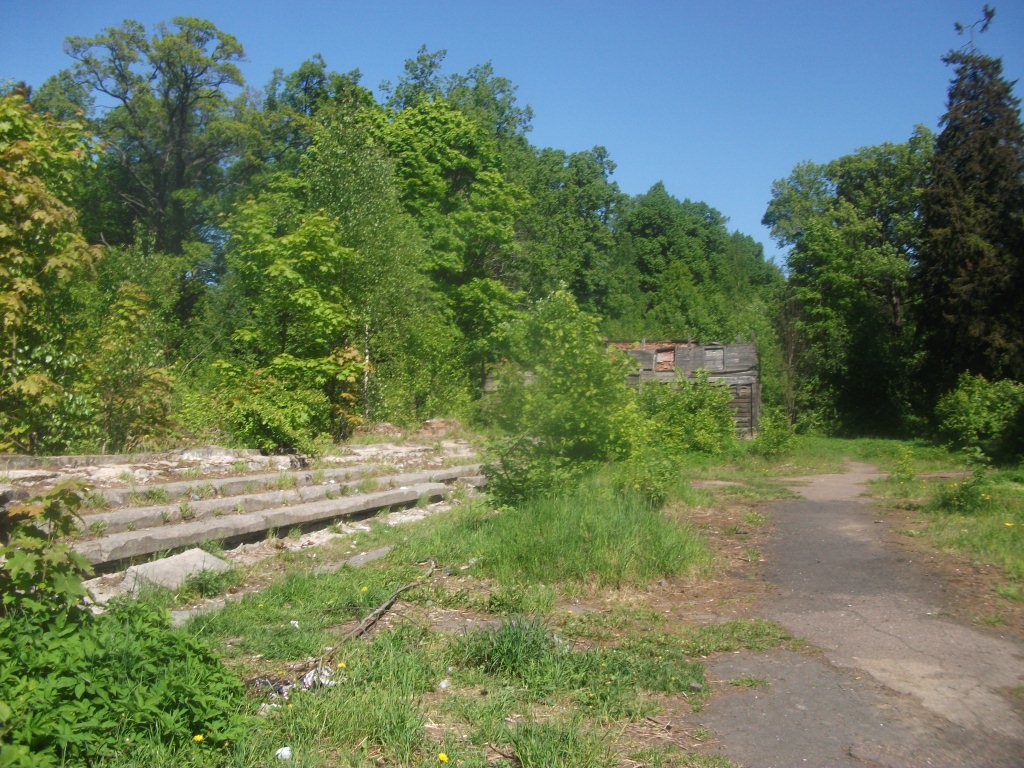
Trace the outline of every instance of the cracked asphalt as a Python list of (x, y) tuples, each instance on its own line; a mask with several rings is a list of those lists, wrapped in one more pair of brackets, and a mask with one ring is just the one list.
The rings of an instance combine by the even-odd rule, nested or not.
[(795, 488), (804, 498), (772, 504), (775, 532), (766, 553), (768, 579), (776, 588), (759, 613), (777, 621), (821, 652), (737, 653), (718, 659), (710, 665), (711, 678), (723, 681), (747, 676), (769, 681), (763, 688), (733, 690), (713, 700), (699, 719), (717, 735), (719, 753), (749, 768), (877, 766), (900, 768), (919, 766), (1024, 766), (1024, 719), (1007, 692), (1024, 686), (1024, 643), (943, 616), (944, 586), (890, 541), (887, 526), (876, 524), (877, 513), (862, 495), (876, 471), (866, 464), (850, 463), (846, 474), (818, 476)]

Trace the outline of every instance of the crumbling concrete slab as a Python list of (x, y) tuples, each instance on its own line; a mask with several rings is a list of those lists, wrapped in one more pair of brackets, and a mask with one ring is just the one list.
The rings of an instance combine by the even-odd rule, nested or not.
[[(335, 470), (331, 481), (314, 485), (297, 485), (293, 488), (246, 493), (240, 495), (188, 501), (184, 506), (179, 503), (124, 508), (102, 512), (91, 512), (84, 515), (79, 528), (84, 532), (90, 531), (108, 534), (163, 526), (187, 519), (197, 521), (215, 517), (253, 512), (273, 507), (315, 501), (344, 493), (349, 494), (363, 481), (338, 482), (338, 478), (352, 477), (356, 471), (355, 467), (343, 470)], [(449, 482), (463, 479), (470, 485), (479, 485), (478, 463), (440, 469), (373, 477), (379, 487), (405, 487), (425, 482)]]
[(116, 533), (76, 544), (74, 548), (95, 566), (100, 567), (165, 550), (188, 546), (207, 540), (234, 541), (260, 535), (271, 529), (287, 531), (295, 527), (328, 523), (334, 519), (370, 513), (387, 507), (414, 504), (421, 500), (435, 501), (442, 498), (452, 489), (443, 483), (421, 483), (408, 487), (337, 499), (330, 499), (263, 510), (246, 514), (233, 515), (137, 531)]
[(225, 561), (198, 548), (193, 548), (179, 554), (128, 568), (125, 573), (125, 580), (131, 593), (136, 594), (143, 586), (156, 586), (175, 591), (181, 588), (189, 578), (203, 572), (222, 572), (230, 570), (231, 566)]

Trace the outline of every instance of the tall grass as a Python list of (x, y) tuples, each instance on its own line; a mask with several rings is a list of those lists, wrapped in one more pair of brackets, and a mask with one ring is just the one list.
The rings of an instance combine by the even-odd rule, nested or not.
[(493, 511), (482, 505), (469, 505), (441, 519), (430, 520), (409, 535), (408, 540), (396, 548), (391, 556), (398, 562), (433, 560), (454, 566), (472, 563), (474, 571), (505, 584), (571, 582), (618, 588), (625, 585), (646, 583), (657, 578), (687, 573), (707, 567), (711, 560), (706, 544), (687, 524), (668, 518), (638, 494), (616, 489), (607, 474), (599, 473), (589, 476), (576, 488), (556, 497), (530, 499), (513, 508)]

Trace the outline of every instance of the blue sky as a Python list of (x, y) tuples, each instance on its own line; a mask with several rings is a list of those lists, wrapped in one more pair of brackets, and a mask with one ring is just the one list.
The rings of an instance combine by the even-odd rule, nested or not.
[[(447, 72), (460, 71), (486, 61), (519, 86), (519, 99), (536, 110), (531, 142), (573, 151), (604, 144), (618, 167), (614, 178), (627, 193), (641, 193), (661, 179), (674, 196), (706, 201), (729, 217), (731, 226), (765, 243), (768, 253), (777, 253), (760, 221), (769, 199), (771, 183), (803, 160), (826, 161), (868, 145), (905, 140), (919, 123), (934, 129), (944, 110), (950, 72), (940, 61), (944, 52), (965, 42), (954, 34), (953, 22), (979, 18), (982, 0), (863, 0), (671, 2), (456, 0), (404, 1), (291, 0), (287, 2), (195, 0), (0, 0), (0, 78), (38, 83), (70, 62), (61, 50), (64, 36), (94, 34), (129, 17), (151, 26), (176, 15), (204, 16), (239, 39), (246, 51), (245, 75), (250, 86), (263, 87), (275, 67), (290, 71), (318, 51), (338, 71), (360, 68), (368, 88), (401, 75), (403, 62), (425, 43), (430, 50), (447, 49)], [(998, 12), (991, 30), (977, 40), (982, 51), (1002, 58), (1010, 80), (1024, 77), (1024, 0), (992, 0)]]

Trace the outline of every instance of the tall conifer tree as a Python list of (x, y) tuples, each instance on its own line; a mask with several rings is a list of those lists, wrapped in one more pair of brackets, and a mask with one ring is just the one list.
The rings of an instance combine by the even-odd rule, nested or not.
[(921, 202), (927, 237), (919, 257), (917, 278), (922, 297), (920, 323), (936, 391), (949, 386), (960, 372), (969, 371), (992, 377), (1024, 378), (1024, 201), (1024, 133), (1020, 118), (1020, 100), (1013, 95), (1013, 84), (1002, 77), (1002, 60), (981, 54), (973, 45), (974, 30), (985, 31), (995, 12), (986, 6), (983, 20), (971, 27), (972, 42), (943, 58), (955, 71), (933, 161), (932, 177)]

